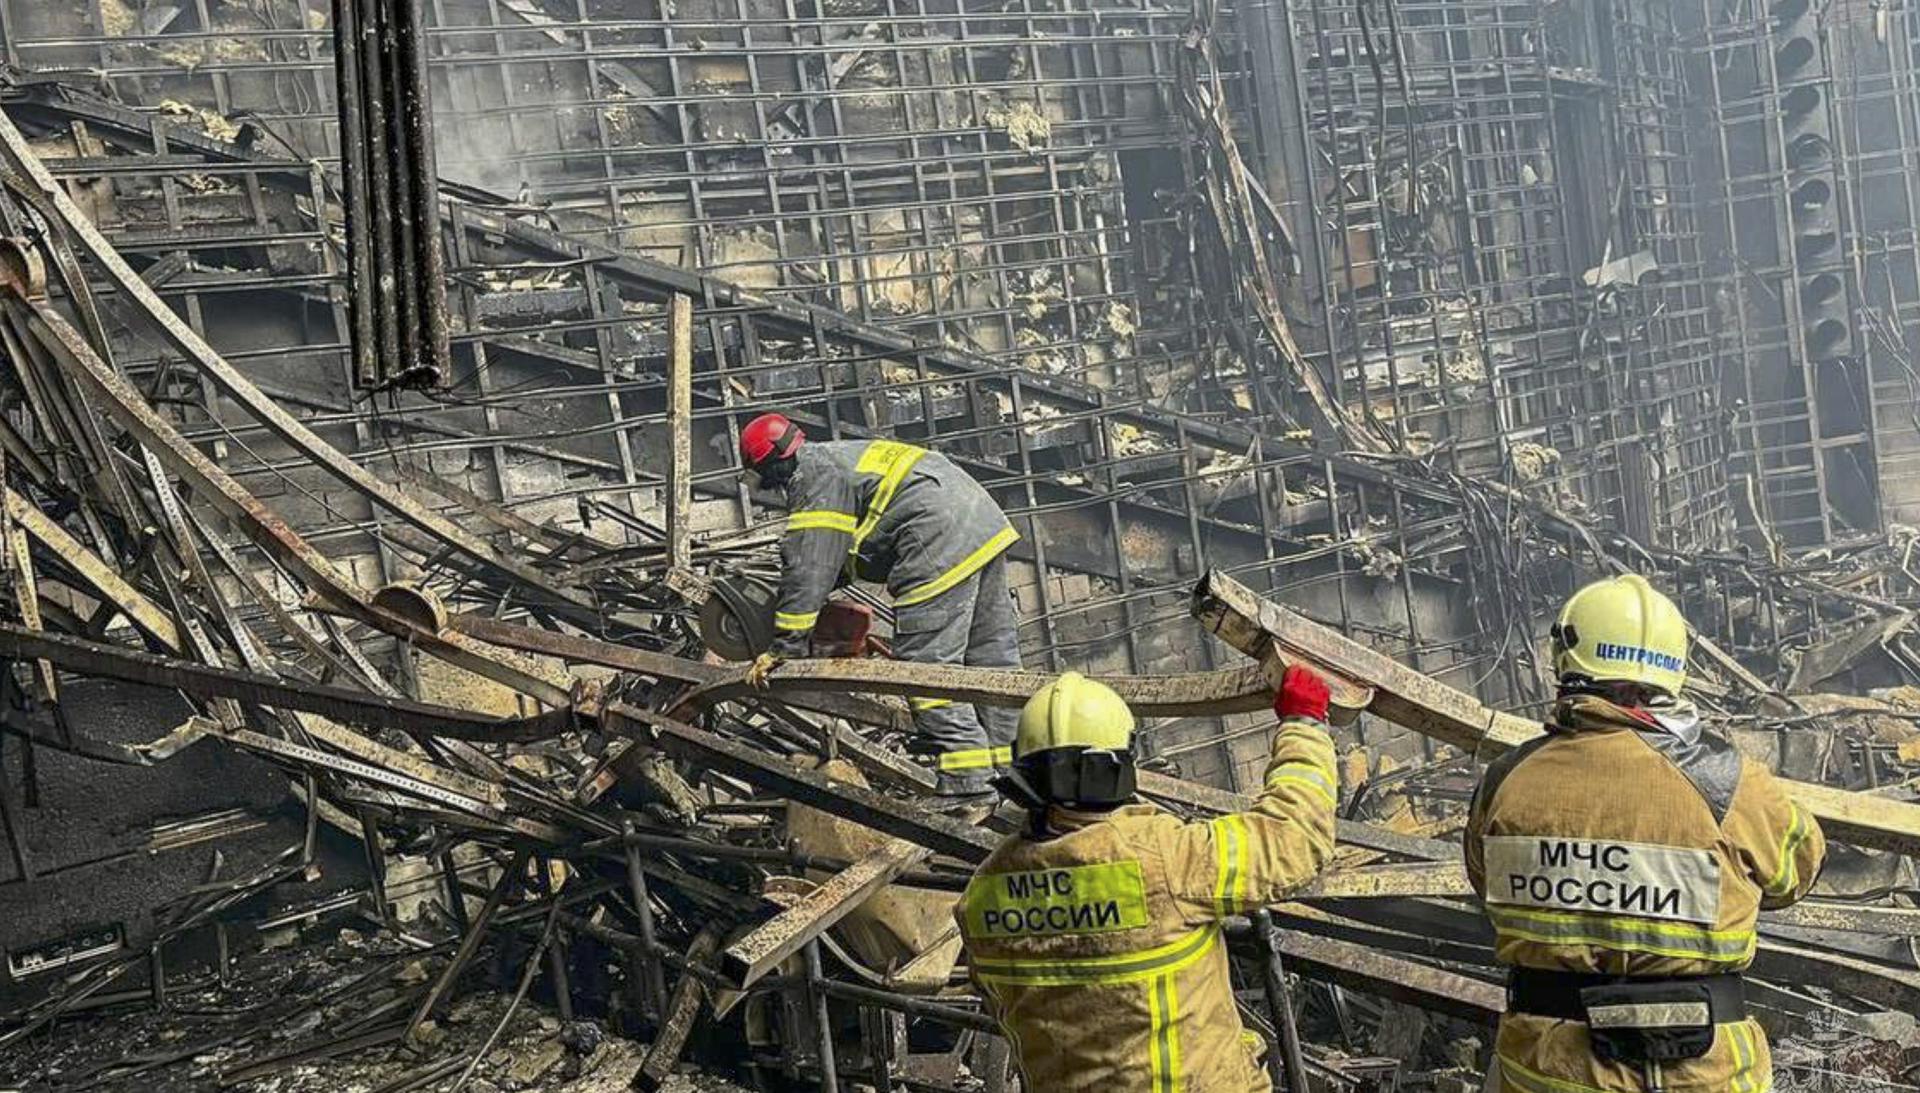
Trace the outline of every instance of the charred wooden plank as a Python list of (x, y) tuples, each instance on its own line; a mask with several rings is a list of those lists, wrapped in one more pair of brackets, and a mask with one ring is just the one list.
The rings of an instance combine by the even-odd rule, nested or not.
[(691, 565), (692, 459), (691, 444), (693, 345), (692, 301), (686, 294), (676, 293), (670, 298), (669, 327), (671, 347), (668, 363), (668, 387), (667, 412), (670, 436), (668, 488), (666, 510), (669, 566), (684, 570)]
[[(647, 1054), (632, 1081), (632, 1087), (651, 1093), (662, 1089), (678, 1063), (691, 1036), (704, 994), (704, 989), (698, 978), (684, 974), (675, 986), (664, 1018), (655, 1033)], [(716, 949), (720, 939), (719, 928), (709, 925), (696, 936), (689, 948), (688, 958), (697, 961), (708, 956)]]
[(900, 875), (930, 857), (929, 849), (906, 839), (893, 839), (833, 876), (766, 923), (761, 924), (728, 946), (721, 958), (721, 971), (742, 990), (770, 973)]
[[(1260, 597), (1241, 583), (1218, 571), (1208, 573), (1195, 589), (1192, 612), (1207, 628), (1250, 656), (1261, 657), (1274, 653), (1325, 668), (1348, 680), (1361, 681), (1375, 689), (1370, 712), (1487, 760), (1540, 734), (1543, 728), (1535, 722), (1489, 708), (1470, 695), (1397, 662), (1330, 629)], [(1920, 806), (1820, 785), (1782, 780), (1787, 792), (1818, 819), (1830, 837), (1857, 845), (1909, 854), (1920, 853)]]
[[(906, 696), (940, 697), (960, 702), (1009, 707), (1022, 706), (1035, 692), (1057, 678), (1050, 673), (872, 659), (791, 660), (776, 667), (768, 678), (769, 693), (778, 696), (788, 692), (849, 691)], [(1099, 680), (1112, 688), (1141, 716), (1223, 715), (1267, 709), (1272, 700), (1272, 688), (1257, 666), (1218, 671), (1158, 676), (1104, 676)], [(688, 699), (690, 703), (714, 703), (753, 694), (743, 668), (729, 670), (727, 678), (704, 686)]]

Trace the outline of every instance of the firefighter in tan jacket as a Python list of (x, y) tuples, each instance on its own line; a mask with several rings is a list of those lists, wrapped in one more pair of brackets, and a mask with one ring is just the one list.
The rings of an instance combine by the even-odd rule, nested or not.
[(1333, 747), (1325, 727), (1328, 685), (1309, 670), (1295, 666), (1287, 673), (1275, 707), (1282, 717), (1260, 797), (1250, 811), (1192, 824), (1134, 799), (1133, 716), (1121, 699), (1105, 686), (1070, 672), (1035, 695), (1021, 713), (1012, 769), (995, 784), (1030, 812), (1029, 831), (1008, 838), (980, 867), (955, 911), (966, 943), (970, 973), (1011, 1042), (1027, 1089), (1033, 1093), (1261, 1093), (1271, 1086), (1257, 1059), (1258, 1040), (1243, 1028), (1235, 1006), (1221, 920), (1282, 898), (1325, 868), (1334, 847), (1336, 785)]
[(1546, 734), (1494, 761), (1476, 792), (1465, 837), (1466, 868), (1496, 932), (1496, 958), (1510, 969), (1507, 1012), (1500, 1023), (1488, 1090), (1520, 1093), (1665, 1090), (1671, 1093), (1761, 1093), (1771, 1086), (1770, 1056), (1761, 1028), (1746, 1015), (1741, 975), (1755, 953), (1757, 911), (1788, 906), (1808, 894), (1824, 861), (1824, 840), (1815, 820), (1787, 797), (1765, 768), (1741, 757), (1726, 741), (1703, 732), (1696, 713), (1678, 697), (1685, 680), (1686, 626), (1676, 607), (1642, 578), (1632, 575), (1588, 585), (1569, 600), (1552, 632), (1561, 695)]

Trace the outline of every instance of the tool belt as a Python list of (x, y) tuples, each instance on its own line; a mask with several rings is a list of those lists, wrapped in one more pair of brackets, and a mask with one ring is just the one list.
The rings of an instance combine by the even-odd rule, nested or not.
[(1622, 1064), (1680, 1061), (1705, 1056), (1713, 1047), (1716, 1025), (1744, 1021), (1746, 1013), (1743, 978), (1736, 973), (1693, 977), (1625, 977), (1516, 968), (1509, 973), (1508, 1012), (1585, 1022), (1588, 1026), (1595, 1055)]

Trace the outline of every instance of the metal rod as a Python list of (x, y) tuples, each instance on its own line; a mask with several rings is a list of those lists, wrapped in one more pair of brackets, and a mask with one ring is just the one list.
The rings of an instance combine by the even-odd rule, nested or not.
[(439, 185), (431, 105), (430, 50), (424, 3), (402, 0), (394, 5), (398, 14), (396, 61), (406, 89), (403, 125), (406, 147), (412, 159), (410, 201), (413, 226), (416, 307), (420, 330), (419, 358), (411, 363), (418, 374), (402, 378), (406, 386), (437, 386), (446, 382), (450, 358), (445, 255), (440, 230)]
[[(517, 888), (531, 854), (529, 850), (523, 849), (517, 852), (511, 864), (505, 869), (463, 937), (459, 947), (440, 976), (421, 999), (412, 1014), (404, 1031), (405, 1038), (410, 1042), (419, 1025), (431, 1012), (475, 954), (490, 925), (510, 892)], [(562, 902), (555, 899), (555, 907)]]
[(466, 1084), (476, 1067), (488, 1055), (524, 999), (541, 964), (541, 959), (555, 935), (563, 901), (554, 898), (534, 953), (530, 953), (514, 995), (487, 1039), (450, 1088), (449, 1093), (458, 1093)]
[(570, 977), (568, 973), (568, 959), (567, 944), (564, 935), (555, 934), (547, 948), (547, 957), (552, 988), (559, 1017), (564, 1022), (571, 1022), (575, 1019)]
[(371, 810), (363, 808), (358, 810), (358, 818), (361, 830), (363, 848), (368, 866), (371, 892), (375, 905), (375, 914), (382, 924), (392, 930), (396, 925), (386, 889), (386, 864), (385, 853), (377, 822)]
[(989, 1016), (931, 1002), (914, 997), (843, 982), (829, 980), (820, 984), (820, 991), (829, 996), (864, 1005), (877, 1006), (920, 1018), (995, 1035), (1001, 1035), (999, 1025)]
[(460, 884), (457, 865), (453, 857), (452, 847), (448, 847), (439, 854), (439, 863), (448, 901), (448, 910), (460, 934), (465, 935), (471, 931), (472, 924), (466, 908), (465, 897)]
[(664, 979), (659, 961), (653, 954), (658, 950), (652, 908), (646, 878), (641, 863), (634, 825), (630, 818), (622, 821), (622, 833), (625, 840), (625, 856), (630, 892), (636, 915), (640, 939), (646, 952), (639, 958), (647, 997), (657, 1019), (664, 1019), (668, 1011)]
[(818, 1061), (821, 1074), (821, 1089), (827, 1093), (840, 1093), (830, 1019), (829, 998), (825, 988), (827, 982), (822, 971), (819, 942), (809, 942), (804, 951), (806, 974), (805, 990), (808, 996), (817, 1038)]
[(361, 32), (355, 0), (332, 0), (341, 158), (341, 179), (344, 191), (347, 269), (345, 290), (351, 333), (351, 351), (356, 382), (369, 389), (377, 384), (379, 366), (373, 316), (365, 288), (375, 282), (372, 262), (371, 203), (369, 196), (364, 124), (361, 109), (363, 92), (360, 75)]
[(1311, 1093), (1292, 998), (1279, 945), (1278, 931), (1270, 911), (1264, 908), (1254, 911), (1252, 917), (1263, 955), (1262, 968), (1264, 988), (1276, 1031), (1280, 1042), (1269, 1056), (1269, 1066), (1276, 1087), (1292, 1093)]

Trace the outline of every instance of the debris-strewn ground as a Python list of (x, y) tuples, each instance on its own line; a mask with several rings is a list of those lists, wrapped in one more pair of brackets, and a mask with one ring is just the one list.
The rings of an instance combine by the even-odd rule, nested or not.
[[(226, 985), (210, 974), (170, 990), (164, 1009), (145, 1004), (75, 1016), (0, 1058), (0, 1088), (28, 1091), (85, 1089), (109, 1093), (185, 1093), (221, 1089), (252, 1093), (397, 1093), (402, 1089), (448, 1090), (499, 1024), (513, 992), (479, 981), (421, 1029), (419, 1048), (405, 1049), (390, 1043), (343, 1052), (336, 1057), (299, 1058), (299, 1054), (406, 1020), (407, 1010), (382, 1010), (427, 976), (429, 965), (396, 941), (347, 930), (329, 940), (251, 953), (235, 960)], [(463, 1087), (472, 1093), (538, 1090), (553, 1093), (622, 1093), (628, 1088), (648, 1045), (613, 1033), (605, 1020), (562, 1021), (550, 1006), (530, 997), (522, 1003)], [(738, 1093), (743, 1087), (696, 1071), (673, 1076), (664, 1088), (677, 1093)]]

